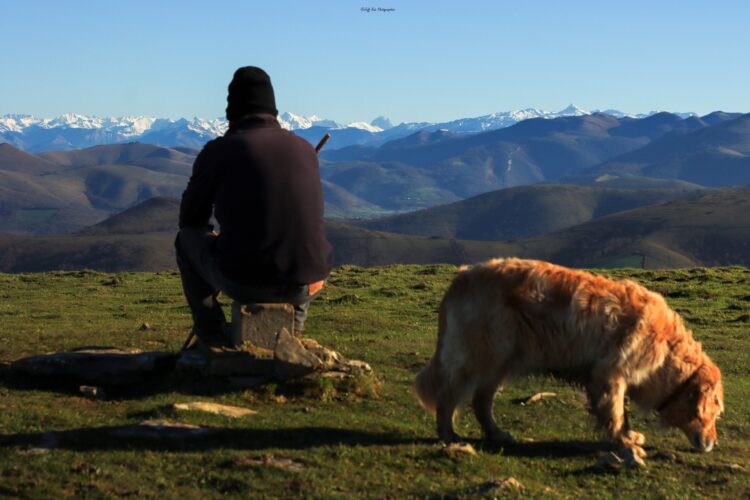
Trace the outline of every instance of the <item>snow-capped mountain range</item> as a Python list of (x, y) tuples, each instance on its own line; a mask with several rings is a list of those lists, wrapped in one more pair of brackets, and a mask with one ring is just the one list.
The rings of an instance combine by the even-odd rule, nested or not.
[[(75, 149), (104, 144), (136, 141), (164, 146), (199, 148), (209, 140), (225, 133), (228, 125), (224, 118), (209, 119), (197, 118), (176, 120), (143, 116), (104, 118), (74, 114), (66, 114), (52, 118), (39, 118), (29, 115), (7, 114), (0, 117), (0, 142), (5, 142), (30, 152)], [(314, 115), (305, 117), (286, 112), (279, 115), (281, 127), (294, 131), (312, 142), (327, 132), (332, 132), (335, 140), (328, 146), (339, 148), (355, 144), (364, 145), (375, 145), (422, 130), (434, 131), (444, 130), (456, 133), (475, 133), (507, 127), (530, 118), (557, 118), (565, 116), (582, 116), (590, 113), (571, 104), (561, 111), (551, 112), (533, 108), (495, 113), (472, 118), (464, 118), (442, 123), (416, 122), (403, 123), (393, 126), (388, 119), (381, 116), (370, 122), (355, 122), (344, 124)], [(628, 116), (641, 117), (650, 115), (630, 115), (614, 110), (606, 110), (605, 113), (620, 117)]]

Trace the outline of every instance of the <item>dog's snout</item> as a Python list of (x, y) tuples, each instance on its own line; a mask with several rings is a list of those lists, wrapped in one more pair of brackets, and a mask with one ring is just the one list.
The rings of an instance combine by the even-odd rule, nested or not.
[(718, 444), (718, 440), (715, 439), (708, 436), (704, 436), (700, 433), (696, 433), (690, 439), (691, 443), (696, 450), (707, 453), (711, 451)]

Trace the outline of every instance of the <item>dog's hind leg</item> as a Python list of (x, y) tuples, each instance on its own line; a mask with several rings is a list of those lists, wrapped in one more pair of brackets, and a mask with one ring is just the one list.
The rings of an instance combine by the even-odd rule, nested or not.
[(472, 401), (472, 408), (487, 440), (497, 443), (507, 444), (516, 442), (511, 434), (503, 431), (498, 427), (493, 414), (493, 403), (495, 394), (502, 383), (502, 377), (495, 377), (491, 380), (487, 381), (482, 381), (477, 387), (474, 393)]
[(460, 437), (455, 433), (453, 425), (453, 420), (455, 412), (457, 406), (457, 402), (450, 390), (442, 390), (438, 396), (436, 407), (436, 413), (437, 431), (439, 439), (444, 442), (448, 443), (460, 441)]

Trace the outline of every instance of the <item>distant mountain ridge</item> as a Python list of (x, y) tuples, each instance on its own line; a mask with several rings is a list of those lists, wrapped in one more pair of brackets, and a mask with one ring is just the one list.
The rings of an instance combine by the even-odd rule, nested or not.
[[(619, 118), (606, 114), (597, 113), (551, 119), (527, 119), (512, 126), (475, 134), (460, 134), (441, 130), (433, 132), (422, 130), (408, 136), (390, 141), (381, 146), (353, 146), (321, 152), (321, 174), (327, 180), (337, 184), (367, 201), (395, 211), (433, 206), (454, 201), (497, 189), (543, 182), (559, 182), (622, 155), (634, 152), (665, 136), (715, 128), (739, 119), (745, 115), (726, 113), (684, 118), (672, 113), (658, 113), (645, 118)], [(711, 164), (697, 166), (710, 176)], [(586, 177), (581, 182), (587, 183), (603, 179)], [(669, 177), (635, 173), (639, 177)], [(607, 179), (623, 176), (612, 171)], [(723, 140), (719, 133), (714, 142), (718, 144)], [(679, 178), (699, 185), (697, 180)]]
[[(98, 145), (128, 142), (140, 142), (167, 147), (187, 147), (200, 149), (206, 142), (225, 133), (228, 125), (225, 119), (182, 118), (178, 120), (145, 116), (108, 117), (103, 118), (78, 114), (66, 114), (51, 118), (39, 118), (31, 115), (17, 114), (0, 115), (0, 141), (30, 152), (77, 149)], [(345, 124), (313, 115), (308, 117), (286, 112), (279, 114), (281, 126), (294, 131), (312, 143), (316, 143), (327, 132), (333, 136), (328, 149), (357, 145), (376, 145), (423, 130), (431, 132), (442, 130), (464, 134), (475, 133), (507, 127), (531, 118), (544, 118), (551, 119), (567, 116), (582, 116), (590, 113), (571, 104), (561, 111), (551, 112), (533, 108), (495, 113), (471, 118), (463, 118), (442, 123), (410, 122), (393, 126), (388, 119), (380, 116), (368, 123), (361, 121)], [(652, 114), (630, 115), (614, 110), (608, 110), (603, 113), (619, 117), (631, 116), (639, 118)]]
[(642, 148), (622, 154), (594, 167), (582, 172), (571, 180), (589, 180), (608, 179), (614, 177), (640, 176), (665, 179), (677, 179), (706, 186), (725, 186), (750, 184), (750, 113), (729, 119), (723, 114), (714, 113), (698, 120), (708, 125), (690, 129), (673, 130), (656, 139)]
[[(322, 152), (320, 170), (328, 218), (366, 219), (442, 205), (498, 189), (544, 182), (573, 182), (622, 189), (695, 189), (704, 186), (730, 186), (750, 183), (750, 115), (715, 112), (702, 117), (658, 113), (645, 118), (619, 118), (606, 114), (582, 114), (551, 119), (529, 119), (504, 128), (473, 134), (423, 130), (388, 142), (379, 147), (355, 146)], [(0, 143), (0, 232), (47, 233), (75, 230), (155, 196), (179, 197), (187, 183), (198, 148), (184, 147), (170, 148), (136, 142), (125, 142), (72, 150), (62, 150), (31, 154), (6, 143)], [(490, 231), (488, 237), (462, 232), (464, 238), (508, 238), (520, 236)], [(305, 131), (322, 130), (317, 120)], [(580, 211), (579, 223), (586, 220), (586, 210)]]
[[(727, 265), (750, 265), (750, 220), (744, 216), (750, 209), (750, 188), (738, 189), (720, 189), (668, 202), (615, 213), (542, 236), (509, 242), (469, 241), (450, 238), (434, 238), (374, 231), (333, 221), (326, 221), (327, 238), (335, 247), (336, 265), (351, 264), (371, 266), (399, 263), (442, 263), (465, 264), (502, 256), (537, 258), (575, 267), (633, 267), (652, 268)], [(175, 268), (173, 244), (178, 200), (161, 198), (148, 201), (74, 235), (44, 236), (22, 236), (0, 235), (0, 272), (32, 272), (67, 269), (91, 269), (105, 271), (158, 271)]]

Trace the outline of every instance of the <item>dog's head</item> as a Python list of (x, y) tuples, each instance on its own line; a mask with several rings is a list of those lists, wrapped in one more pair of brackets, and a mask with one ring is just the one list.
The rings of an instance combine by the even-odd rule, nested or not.
[(717, 419), (724, 410), (724, 394), (720, 371), (714, 364), (708, 361), (681, 387), (660, 411), (665, 423), (671, 426), (677, 427), (683, 431), (696, 449), (705, 452), (711, 451), (718, 441), (717, 437), (716, 424)]

